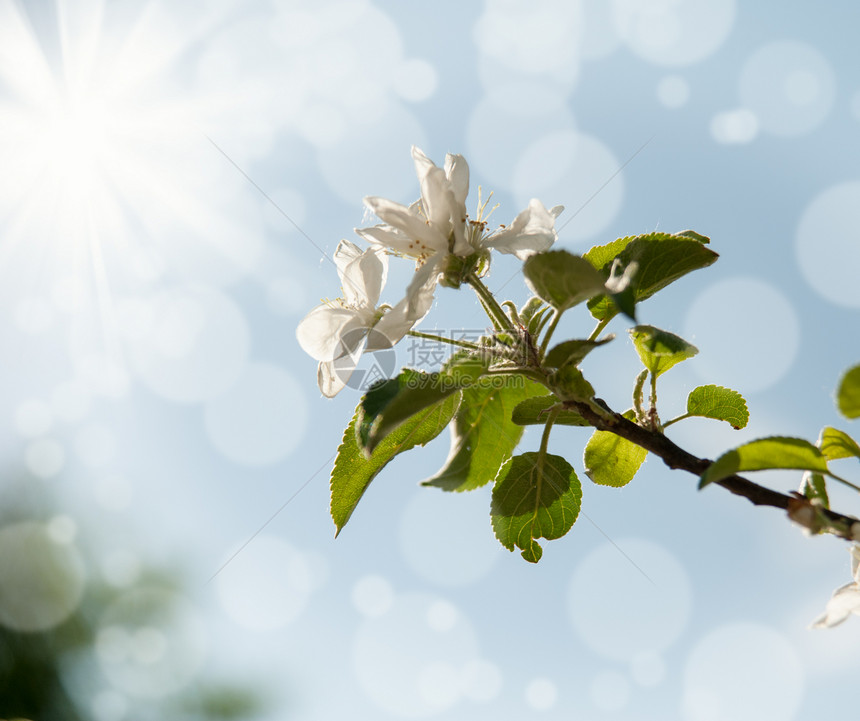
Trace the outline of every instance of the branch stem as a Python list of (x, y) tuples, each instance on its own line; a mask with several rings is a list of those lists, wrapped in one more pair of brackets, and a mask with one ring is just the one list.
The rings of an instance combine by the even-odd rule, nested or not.
[(457, 346), (473, 350), (477, 350), (481, 348), (476, 344), (466, 341), (458, 340), (451, 338), (446, 338), (442, 336), (411, 330), (406, 333), (413, 337), (424, 339)]
[[(699, 477), (711, 465), (712, 461), (696, 457), (678, 446), (661, 432), (642, 427), (615, 412), (607, 416), (596, 413), (589, 404), (582, 402), (570, 403), (589, 424), (598, 429), (611, 432), (640, 446), (662, 459), (669, 468), (684, 470)], [(735, 495), (747, 498), (754, 505), (772, 507), (787, 511), (795, 500), (792, 496), (767, 488), (737, 474), (715, 482)], [(855, 540), (851, 530), (860, 519), (827, 509), (821, 509), (821, 513), (831, 525), (828, 531), (847, 540)]]
[(484, 308), (492, 320), (503, 329), (513, 330), (513, 326), (511, 321), (490, 291), (476, 275), (473, 273), (466, 278), (467, 282), (471, 285), (482, 302)]
[(661, 424), (664, 429), (675, 423), (690, 417), (694, 417), (690, 413), (686, 413)]
[(559, 309), (554, 309), (552, 319), (539, 348), (539, 354), (542, 359), (545, 354), (550, 340), (559, 323), (562, 313)]
[(594, 329), (588, 338), (589, 341), (593, 341), (597, 339), (599, 335), (603, 330), (608, 325), (612, 318), (607, 318), (600, 321)]
[(828, 473), (827, 475), (839, 482), (851, 488), (856, 491), (860, 492), (860, 487), (850, 481), (832, 473)]
[(543, 459), (546, 455), (548, 447), (548, 443), (551, 429), (562, 407), (558, 406), (553, 408), (548, 412), (547, 421), (544, 427), (539, 452), (539, 457)]

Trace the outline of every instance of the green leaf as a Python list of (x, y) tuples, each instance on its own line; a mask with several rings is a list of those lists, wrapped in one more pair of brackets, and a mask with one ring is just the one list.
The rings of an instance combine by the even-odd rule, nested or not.
[(505, 310), (507, 315), (514, 324), (522, 325), (522, 320), (520, 317), (519, 312), (514, 302), (510, 300), (506, 300), (501, 303), (502, 308)]
[(712, 463), (702, 475), (699, 485), (700, 489), (711, 483), (718, 481), (740, 472), (749, 471), (777, 469), (786, 469), (807, 470), (822, 473), (828, 472), (826, 459), (819, 449), (806, 440), (795, 438), (774, 436), (751, 441), (725, 453)]
[[(582, 256), (591, 263), (593, 267), (599, 271), (607, 270), (605, 274), (608, 279), (610, 269), (615, 258), (634, 240), (641, 237), (650, 237), (648, 236), (629, 236), (620, 238), (600, 246), (594, 246)], [(675, 237), (669, 234), (650, 234), (654, 237), (660, 237), (666, 239)]]
[(361, 403), (362, 413), (357, 426), (357, 439), (369, 454), (394, 429), (418, 412), (473, 384), (487, 369), (489, 362), (489, 354), (465, 351), (454, 355), (440, 372), (428, 373), (406, 368), (395, 378), (377, 384), (368, 391)]
[(553, 315), (553, 312), (550, 306), (545, 306), (534, 315), (526, 326), (526, 328), (532, 337), (537, 337), (542, 331), (544, 327)]
[(825, 427), (821, 432), (818, 445), (823, 455), (829, 460), (840, 459), (850, 457), (856, 457), (860, 458), (860, 445), (851, 437), (847, 433), (831, 427)]
[(627, 286), (620, 290), (615, 290), (608, 293), (607, 297), (612, 303), (617, 311), (625, 315), (635, 323), (637, 321), (636, 316), (636, 304), (637, 300), (635, 283), (631, 282)]
[(837, 392), (837, 405), (840, 412), (848, 419), (854, 419), (860, 417), (860, 365), (856, 365), (848, 370), (841, 379)]
[(525, 303), (519, 312), (520, 319), (523, 324), (528, 326), (532, 319), (540, 312), (547, 309), (547, 306), (541, 298), (533, 296)]
[(746, 426), (749, 419), (749, 412), (745, 400), (741, 394), (736, 391), (715, 385), (705, 385), (693, 389), (688, 396), (687, 403), (687, 413), (692, 416), (704, 417), (727, 422), (737, 430)]
[[(556, 396), (551, 393), (530, 398), (521, 402), (514, 408), (511, 419), (513, 423), (523, 426), (528, 425), (546, 425), (548, 418), (548, 412), (551, 408), (560, 403)], [(590, 425), (580, 414), (575, 411), (567, 409), (562, 409), (555, 418), (554, 425), (563, 425), (584, 427)]]
[(554, 250), (530, 256), (523, 264), (523, 272), (528, 286), (535, 294), (560, 311), (570, 308), (594, 296), (605, 292), (605, 279), (588, 261), (565, 250)]
[(567, 364), (551, 374), (549, 379), (554, 391), (561, 401), (567, 400), (586, 401), (594, 397), (595, 392), (592, 386), (584, 377), (581, 371), (573, 365)]
[(686, 237), (690, 238), (704, 244), (710, 244), (710, 238), (694, 231), (690, 229), (683, 231), (676, 234), (677, 236)]
[(542, 328), (549, 319), (551, 307), (538, 297), (533, 296), (526, 303), (519, 312), (520, 321), (533, 337), (538, 336)]
[(680, 362), (694, 356), (698, 353), (698, 349), (678, 336), (666, 331), (647, 325), (638, 325), (629, 330), (637, 352), (643, 364), (655, 378)]
[(559, 368), (568, 364), (577, 365), (587, 356), (590, 351), (599, 346), (607, 343), (615, 338), (615, 334), (609, 334), (603, 338), (598, 340), (577, 339), (565, 341), (553, 347), (547, 354), (544, 360), (547, 366)]
[(481, 379), (477, 384), (464, 390), (461, 403), (451, 427), (451, 450), (444, 466), (435, 476), (423, 482), (423, 485), (439, 487), (446, 491), (464, 491), (476, 489), (495, 479), (501, 465), (511, 456), (525, 429), (511, 421), (511, 414), (518, 404), (541, 390), (543, 386), (520, 376), (507, 376)]
[(494, 533), (504, 547), (512, 551), (516, 545), (525, 560), (535, 563), (542, 557), (542, 548), (535, 540), (540, 537), (550, 540), (562, 537), (569, 531), (579, 514), (581, 503), (581, 485), (571, 465), (564, 459), (556, 455), (529, 452), (510, 458), (500, 470), (492, 493), (491, 514)]
[(382, 410), (398, 395), (408, 376), (406, 374), (407, 368), (398, 377), (379, 381), (373, 384), (362, 398), (358, 408), (359, 412), (355, 426), (356, 439), (363, 448), (367, 446), (373, 422)]
[[(598, 270), (605, 279), (609, 278), (613, 262), (617, 257), (623, 270), (633, 261), (639, 264), (631, 284), (634, 289), (635, 302), (639, 303), (676, 280), (695, 270), (706, 267), (716, 261), (718, 255), (705, 246), (704, 237), (690, 231), (679, 234), (653, 233), (622, 238), (605, 245), (592, 248), (583, 256)], [(597, 320), (609, 320), (617, 314), (619, 308), (605, 295), (591, 299), (588, 304), (589, 310)]]
[[(614, 487), (622, 487), (628, 484), (639, 470), (647, 455), (647, 450), (611, 432), (596, 430), (585, 446), (584, 457), (585, 473), (595, 484)], [(635, 418), (633, 410), (624, 414), (630, 421)]]
[(454, 385), (465, 387), (475, 382), (486, 373), (492, 360), (491, 354), (485, 349), (474, 350), (460, 349), (451, 355), (443, 365), (439, 376), (449, 385)]
[(804, 473), (801, 485), (801, 493), (809, 499), (812, 500), (818, 499), (821, 504), (824, 508), (829, 508), (829, 499), (826, 487), (826, 482), (825, 477), (821, 474), (808, 471)]
[(361, 403), (344, 433), (342, 442), (338, 450), (330, 481), (331, 497), (331, 514), (339, 534), (351, 516), (356, 506), (372, 480), (395, 456), (419, 445), (424, 445), (437, 436), (451, 420), (460, 402), (460, 394), (456, 393), (414, 415), (384, 438), (368, 457), (358, 443), (356, 426), (362, 413)]

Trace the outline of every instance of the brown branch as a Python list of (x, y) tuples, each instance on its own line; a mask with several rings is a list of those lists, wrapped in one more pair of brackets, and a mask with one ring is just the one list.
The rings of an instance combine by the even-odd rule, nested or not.
[[(734, 494), (745, 498), (755, 505), (773, 507), (786, 511), (791, 519), (813, 531), (825, 530), (844, 539), (856, 541), (860, 523), (857, 518), (812, 505), (810, 501), (799, 494), (789, 495), (767, 488), (737, 474), (715, 482)], [(610, 415), (599, 414), (590, 404), (569, 400), (565, 405), (571, 406), (591, 425), (599, 430), (611, 432), (647, 450), (662, 459), (669, 468), (684, 470), (700, 477), (713, 461), (700, 458), (679, 447), (661, 432), (640, 426), (608, 408)], [(594, 400), (605, 406), (598, 398)], [(825, 520), (823, 529), (821, 520)]]

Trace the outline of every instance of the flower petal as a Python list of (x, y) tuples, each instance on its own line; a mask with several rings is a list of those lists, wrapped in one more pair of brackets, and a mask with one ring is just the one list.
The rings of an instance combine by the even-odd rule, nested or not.
[(340, 350), (342, 343), (342, 337), (357, 320), (357, 312), (353, 309), (324, 303), (311, 310), (300, 322), (296, 330), (297, 339), (303, 350), (316, 360), (323, 361), (329, 361), (342, 354)]
[(429, 171), (438, 166), (419, 148), (413, 145), (411, 148), (411, 153), (415, 167), (416, 173), (420, 183)]
[(345, 299), (348, 305), (374, 308), (378, 302), (379, 298), (387, 273), (387, 256), (378, 248), (372, 248), (365, 251), (346, 265), (340, 274)]
[(465, 233), (463, 225), (457, 225), (454, 230), (454, 241), (452, 249), (452, 253), (460, 257), (466, 257), (475, 253), (477, 249), (470, 244), (468, 237)]
[(557, 234), (554, 226), (555, 216), (547, 210), (539, 200), (532, 199), (527, 208), (518, 214), (510, 226), (487, 236), (482, 242), (483, 246), (491, 247), (503, 253), (514, 254), (523, 261), (532, 254), (544, 251), (550, 248), (557, 238)]
[(333, 258), (341, 278), (343, 270), (353, 261), (357, 259), (361, 256), (362, 252), (361, 248), (348, 240), (342, 239), (335, 250)]
[(318, 367), (318, 384), (323, 395), (328, 398), (332, 398), (344, 388), (352, 372), (341, 369), (335, 370), (333, 362), (321, 362)]
[(433, 303), (435, 288), (441, 274), (442, 264), (445, 256), (441, 254), (436, 254), (420, 266), (416, 271), (407, 289), (406, 300), (407, 305), (406, 312), (406, 319), (416, 322), (423, 318), (429, 311)]
[(851, 555), (851, 563), (852, 575), (856, 583), (860, 584), (860, 545), (853, 544), (850, 551)]
[[(386, 313), (376, 324), (368, 336), (367, 351), (375, 351), (390, 348), (402, 339), (406, 334), (420, 319), (410, 319), (407, 313), (410, 299), (404, 298)], [(433, 299), (431, 294), (430, 304), (426, 304), (428, 311)], [(421, 309), (416, 307), (416, 311)]]
[(413, 156), (421, 190), (421, 196), (424, 213), (431, 226), (447, 239), (453, 234), (455, 242), (454, 252), (460, 254), (468, 254), (467, 249), (463, 247), (467, 217), (465, 201), (468, 194), (469, 172), (468, 166), (463, 156), (450, 154), (446, 155), (445, 170), (439, 168), (421, 151), (413, 146)]
[(382, 224), (366, 228), (354, 228), (355, 232), (361, 237), (376, 246), (387, 248), (399, 254), (409, 255), (414, 249), (415, 245), (414, 240), (398, 229), (386, 224)]
[(469, 166), (465, 159), (461, 154), (446, 154), (445, 167), (445, 174), (449, 181), (456, 201), (464, 206), (468, 195), (469, 185)]
[(383, 198), (368, 195), (364, 200), (366, 206), (383, 221), (389, 225), (403, 232), (413, 242), (415, 247), (399, 251), (415, 256), (447, 250), (447, 237), (443, 235), (425, 219), (399, 203)]
[(420, 186), (422, 200), (426, 217), (430, 224), (439, 234), (447, 239), (450, 235), (455, 222), (465, 220), (465, 207), (460, 211), (452, 190), (443, 170), (434, 166), (421, 179)]
[(860, 585), (853, 583), (837, 589), (827, 604), (825, 613), (813, 622), (812, 628), (819, 628), (832, 627), (845, 621), (851, 613), (860, 614)]

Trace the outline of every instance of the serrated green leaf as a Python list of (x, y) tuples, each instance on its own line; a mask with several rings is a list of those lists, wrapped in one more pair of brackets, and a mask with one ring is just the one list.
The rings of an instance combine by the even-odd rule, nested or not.
[(528, 452), (509, 459), (500, 470), (492, 493), (491, 514), (494, 533), (504, 547), (512, 551), (517, 546), (525, 560), (535, 563), (542, 557), (542, 549), (535, 539), (542, 538), (549, 540), (559, 538), (568, 532), (579, 514), (581, 503), (581, 485), (573, 469), (565, 459), (554, 455)]
[(860, 445), (851, 437), (847, 433), (831, 427), (825, 427), (821, 432), (818, 445), (823, 455), (829, 460), (840, 459), (850, 457), (856, 457), (860, 458)]
[(579, 339), (569, 340), (561, 343), (553, 347), (546, 355), (544, 361), (547, 366), (559, 368), (568, 364), (577, 365), (587, 356), (590, 351), (599, 346), (607, 343), (615, 338), (615, 334), (608, 334), (604, 338), (596, 340)]
[(584, 377), (581, 371), (573, 365), (567, 364), (551, 374), (549, 379), (554, 391), (561, 401), (567, 400), (586, 401), (594, 397), (595, 392), (592, 386)]
[(809, 499), (813, 500), (817, 499), (824, 508), (829, 508), (829, 499), (826, 487), (826, 481), (824, 476), (818, 473), (808, 471), (804, 473), (801, 484), (800, 492)]
[[(647, 455), (647, 450), (611, 432), (596, 430), (587, 442), (584, 452), (585, 474), (596, 484), (613, 487), (622, 487), (628, 484), (639, 470)], [(624, 414), (629, 420), (633, 420), (634, 414), (632, 410)]]
[(736, 391), (716, 385), (705, 385), (693, 389), (688, 396), (687, 403), (687, 413), (692, 416), (704, 417), (727, 422), (737, 430), (746, 426), (749, 419), (749, 412), (745, 400), (741, 394)]
[(676, 234), (657, 232), (619, 238), (606, 244), (593, 247), (583, 255), (596, 269), (601, 270), (611, 268), (612, 263), (632, 242), (645, 240), (662, 241), (670, 240), (679, 238), (684, 239), (695, 240), (703, 244), (710, 244), (710, 239), (691, 230), (686, 230)]
[(368, 458), (357, 440), (356, 426), (362, 411), (360, 404), (344, 434), (342, 442), (339, 447), (330, 480), (331, 498), (331, 515), (339, 535), (370, 483), (395, 456), (419, 445), (424, 445), (440, 434), (452, 419), (460, 401), (460, 394), (456, 393), (441, 401), (424, 409), (410, 418), (383, 439)]
[[(639, 303), (676, 280), (695, 270), (706, 267), (717, 260), (718, 255), (705, 246), (699, 235), (691, 236), (692, 231), (686, 231), (682, 234), (653, 233), (619, 239), (608, 244), (590, 249), (584, 256), (601, 274), (605, 280), (609, 278), (613, 262), (617, 257), (623, 270), (633, 261), (639, 265), (631, 284), (634, 289), (635, 302)], [(610, 319), (617, 314), (618, 309), (608, 296), (604, 295), (590, 299), (588, 303), (589, 310), (596, 319), (601, 321)]]
[(565, 250), (555, 250), (534, 255), (528, 258), (523, 265), (523, 271), (527, 284), (533, 293), (561, 312), (595, 296), (605, 292), (605, 279), (588, 261)]
[(358, 415), (355, 426), (356, 438), (360, 446), (366, 447), (368, 443), (373, 421), (379, 414), (397, 395), (401, 391), (401, 386), (405, 381), (406, 376), (402, 372), (398, 377), (378, 381), (372, 385), (361, 399), (358, 409)]
[(519, 376), (486, 378), (464, 390), (461, 403), (451, 427), (451, 450), (444, 466), (435, 476), (423, 482), (423, 485), (438, 487), (446, 491), (464, 491), (476, 489), (495, 479), (502, 464), (511, 456), (519, 441), (524, 430), (522, 426), (512, 422), (511, 417), (514, 408), (522, 401), (539, 392), (543, 387), (539, 384)]
[[(560, 402), (553, 394), (546, 394), (530, 398), (521, 402), (514, 408), (511, 419), (513, 423), (523, 426), (528, 425), (546, 425), (548, 418), (548, 411)], [(562, 409), (555, 418), (554, 425), (563, 425), (584, 427), (590, 425), (580, 414), (575, 411), (567, 409)]]
[(628, 330), (632, 339), (636, 350), (643, 364), (655, 378), (682, 361), (695, 356), (698, 352), (697, 348), (676, 335), (649, 325), (638, 325)]
[(357, 440), (369, 454), (391, 432), (416, 413), (475, 383), (489, 366), (489, 355), (479, 352), (464, 352), (453, 355), (442, 371), (430, 373), (404, 368), (397, 377), (373, 386), (367, 393), (361, 403), (362, 413), (357, 426)]
[(837, 392), (837, 406), (839, 410), (847, 419), (854, 419), (860, 417), (860, 365), (856, 365), (848, 370), (843, 376), (839, 384)]
[[(582, 257), (590, 262), (595, 269), (599, 271), (606, 269), (605, 277), (609, 278), (609, 271), (615, 258), (634, 240), (640, 237), (649, 237), (647, 236), (626, 236), (628, 237), (619, 238), (606, 244), (592, 247)], [(668, 238), (674, 237), (669, 234), (651, 234), (655, 237)]]
[(678, 233), (676, 235), (690, 238), (704, 244), (710, 244), (710, 238), (694, 231), (689, 229)]
[(804, 439), (774, 436), (751, 441), (725, 453), (712, 463), (702, 475), (699, 485), (700, 489), (711, 483), (718, 481), (740, 472), (761, 470), (784, 469), (806, 470), (822, 473), (828, 472), (826, 459), (818, 448)]

